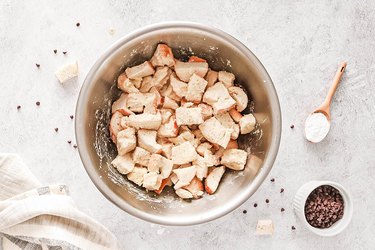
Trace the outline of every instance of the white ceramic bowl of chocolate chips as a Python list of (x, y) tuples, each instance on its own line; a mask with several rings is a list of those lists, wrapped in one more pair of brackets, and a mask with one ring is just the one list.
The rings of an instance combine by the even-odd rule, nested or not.
[(297, 192), (295, 197), (293, 206), (297, 215), (305, 226), (311, 231), (320, 236), (333, 236), (338, 234), (344, 230), (348, 225), (352, 217), (353, 209), (352, 201), (350, 195), (344, 187), (337, 183), (329, 181), (310, 181), (302, 186)]

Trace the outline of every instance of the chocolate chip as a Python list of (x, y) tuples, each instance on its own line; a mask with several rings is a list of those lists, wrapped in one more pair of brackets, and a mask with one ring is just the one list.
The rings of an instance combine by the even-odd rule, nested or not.
[(79, 21), (78, 23), (77, 21), (76, 26), (79, 27), (80, 25)]
[(257, 203), (254, 203), (253, 207), (254, 206), (256, 208), (258, 206)]
[(55, 49), (53, 50), (54, 54), (57, 54), (57, 50)]
[(293, 129), (294, 127), (293, 123), (291, 126), (290, 124), (290, 128)]
[(36, 103), (37, 106), (40, 106), (40, 102), (38, 100)]
[(37, 64), (36, 62), (36, 67), (39, 68), (40, 68), (40, 64)]
[(17, 107), (17, 109), (18, 111), (21, 107), (19, 104)]
[(53, 129), (56, 131), (54, 132), (58, 132), (58, 128)]
[(291, 227), (292, 230), (296, 230), (296, 227), (294, 226)]
[(274, 182), (275, 182), (275, 179), (273, 178), (269, 181)]
[(75, 144), (72, 146), (75, 148), (79, 147)]
[(67, 53), (67, 51), (63, 51), (63, 54), (66, 55)]
[(268, 204), (269, 203), (269, 199), (267, 199), (264, 201)]
[(72, 115), (70, 115), (70, 119), (73, 119), (75, 117)]
[(70, 140), (67, 141), (70, 145), (72, 141)]
[(247, 210), (243, 210), (243, 214), (246, 214), (247, 212)]
[(286, 210), (283, 208), (281, 208), (281, 212), (284, 212)]
[(284, 192), (284, 188), (281, 188), (280, 191), (280, 193), (283, 193)]

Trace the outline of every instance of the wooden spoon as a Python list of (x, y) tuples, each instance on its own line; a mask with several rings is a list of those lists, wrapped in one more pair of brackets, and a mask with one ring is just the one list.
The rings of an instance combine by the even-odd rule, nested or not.
[(336, 73), (332, 84), (326, 97), (324, 101), (313, 113), (323, 113), (327, 118), (329, 122), (331, 120), (330, 113), (330, 105), (335, 92), (337, 89), (340, 81), (347, 65), (347, 64), (348, 63), (344, 62), (340, 64)]

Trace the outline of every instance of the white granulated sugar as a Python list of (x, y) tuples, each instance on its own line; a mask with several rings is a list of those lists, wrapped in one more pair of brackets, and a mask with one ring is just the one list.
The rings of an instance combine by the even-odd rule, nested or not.
[(316, 143), (321, 141), (325, 138), (328, 133), (330, 129), (330, 123), (326, 117), (323, 113), (313, 113), (306, 119), (305, 126), (305, 133), (306, 139), (312, 142)]

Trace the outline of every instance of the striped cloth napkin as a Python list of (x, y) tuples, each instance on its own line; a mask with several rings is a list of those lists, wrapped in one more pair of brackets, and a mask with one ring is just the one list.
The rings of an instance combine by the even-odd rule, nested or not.
[(16, 249), (35, 250), (39, 250), (92, 249), (119, 249), (118, 242), (114, 235), (103, 226), (79, 210), (70, 196), (66, 185), (61, 185), (43, 186), (23, 163), (17, 155), (11, 154), (0, 154), (0, 250)]

